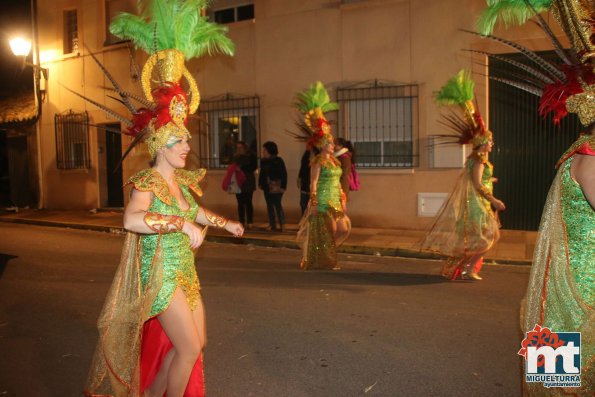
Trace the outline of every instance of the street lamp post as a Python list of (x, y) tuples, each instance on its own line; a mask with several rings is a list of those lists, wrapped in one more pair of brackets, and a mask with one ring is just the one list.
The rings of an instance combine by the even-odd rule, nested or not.
[[(18, 57), (22, 57), (25, 64), (32, 67), (37, 71), (41, 72), (47, 83), (48, 77), (48, 68), (43, 68), (39, 65), (25, 61), (31, 50), (31, 41), (20, 37), (9, 40), (9, 44), (12, 51), (14, 55)], [(40, 83), (36, 77), (36, 84)]]

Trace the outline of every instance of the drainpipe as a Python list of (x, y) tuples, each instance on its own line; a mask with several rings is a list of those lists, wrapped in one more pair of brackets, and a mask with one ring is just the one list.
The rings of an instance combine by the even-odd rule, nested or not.
[[(42, 130), (41, 126), (42, 98), (40, 90), (40, 73), (41, 69), (39, 49), (38, 24), (37, 19), (37, 0), (31, 0), (31, 9), (32, 23), (34, 50), (34, 64), (39, 66), (34, 68), (34, 87), (37, 105), (37, 113), (34, 121), (36, 126), (37, 163), (38, 185), (38, 194), (39, 194), (37, 206), (38, 210), (44, 208), (44, 189), (42, 164), (41, 131)], [(48, 82), (46, 79), (46, 90)]]

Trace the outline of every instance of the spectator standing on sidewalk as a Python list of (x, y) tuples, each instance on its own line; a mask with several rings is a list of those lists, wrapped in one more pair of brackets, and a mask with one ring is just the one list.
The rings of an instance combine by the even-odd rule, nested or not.
[[(285, 231), (285, 216), (281, 201), (284, 193), (287, 187), (287, 171), (283, 159), (278, 156), (278, 148), (275, 142), (270, 141), (263, 143), (262, 159), (261, 159), (259, 179), (259, 187), (263, 190), (266, 203), (269, 222), (269, 230), (274, 231)], [(277, 229), (277, 220), (279, 225)]]
[(245, 229), (251, 229), (253, 226), (253, 194), (256, 189), (256, 183), (254, 173), (257, 167), (257, 159), (255, 154), (250, 150), (244, 141), (238, 141), (236, 145), (236, 153), (234, 156), (233, 162), (239, 167), (244, 174), (246, 178), (240, 188), (241, 192), (236, 194), (236, 198), (237, 200), (239, 221), (243, 224)]

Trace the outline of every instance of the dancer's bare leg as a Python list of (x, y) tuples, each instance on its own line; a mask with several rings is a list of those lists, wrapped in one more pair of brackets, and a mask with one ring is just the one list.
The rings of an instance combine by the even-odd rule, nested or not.
[[(172, 347), (165, 357), (159, 371), (150, 387), (145, 392), (144, 397), (162, 397), (166, 391), (167, 381), (167, 376), (175, 351)], [(201, 346), (206, 346), (206, 328), (204, 306), (201, 298), (199, 300), (196, 308), (192, 313), (195, 326), (199, 333), (200, 340), (202, 341)]]
[(187, 386), (189, 378), (196, 361), (201, 353), (203, 347), (201, 337), (199, 332), (195, 325), (193, 313), (190, 309), (182, 291), (178, 288), (174, 293), (173, 297), (167, 310), (159, 316), (159, 320), (167, 336), (173, 344), (171, 360), (167, 374), (167, 397), (182, 397)]
[(336, 222), (336, 227), (334, 235), (335, 241), (338, 245), (344, 241), (349, 233), (348, 222), (346, 217), (343, 217)]
[(199, 297), (197, 305), (195, 309), (192, 313), (195, 327), (198, 332), (202, 347), (201, 350), (205, 347), (207, 343), (206, 324), (206, 316), (203, 301)]
[(163, 360), (160, 368), (158, 372), (150, 386), (144, 391), (143, 397), (162, 397), (166, 391), (167, 381), (167, 376), (175, 351), (173, 347), (166, 355)]

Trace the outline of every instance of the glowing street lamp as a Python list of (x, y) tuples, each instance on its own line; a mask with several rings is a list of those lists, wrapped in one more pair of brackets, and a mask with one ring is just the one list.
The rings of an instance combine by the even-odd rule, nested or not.
[(12, 51), (15, 56), (21, 56), (26, 57), (29, 55), (31, 48), (31, 42), (32, 41), (21, 38), (14, 38), (9, 41), (10, 46)]
[(48, 80), (48, 68), (43, 68), (38, 65), (30, 63), (25, 61), (31, 50), (31, 41), (21, 38), (14, 38), (9, 40), (9, 44), (14, 55), (18, 57), (22, 57), (24, 64), (31, 66), (35, 69), (41, 71), (43, 76), (46, 81)]

